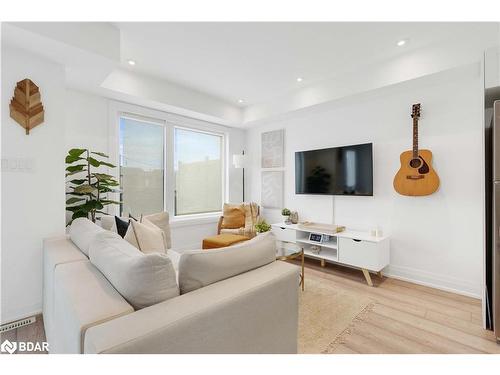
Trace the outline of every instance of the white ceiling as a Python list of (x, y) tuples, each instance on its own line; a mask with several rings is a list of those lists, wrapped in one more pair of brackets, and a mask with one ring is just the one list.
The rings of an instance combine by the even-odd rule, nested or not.
[[(164, 79), (236, 104), (240, 98), (245, 100), (243, 106), (263, 102), (312, 83), (316, 83), (413, 50), (474, 33), (491, 28), (491, 24), (479, 23), (149, 23), (114, 23), (121, 30), (121, 64), (128, 69)], [(403, 47), (397, 47), (396, 42), (401, 39), (408, 39), (409, 43)], [(127, 63), (128, 58), (137, 61), (136, 66), (130, 67)], [(296, 77), (303, 77), (305, 81), (298, 83)]]

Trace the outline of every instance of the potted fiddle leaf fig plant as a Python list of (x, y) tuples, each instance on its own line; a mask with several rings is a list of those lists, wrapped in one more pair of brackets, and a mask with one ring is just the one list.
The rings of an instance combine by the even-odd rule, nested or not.
[(98, 168), (102, 166), (111, 168), (115, 168), (116, 166), (106, 161), (101, 160), (109, 158), (106, 154), (85, 149), (74, 148), (69, 150), (65, 159), (66, 165), (67, 191), (66, 210), (72, 212), (71, 220), (68, 224), (69, 226), (74, 219), (81, 217), (85, 217), (95, 222), (97, 213), (106, 214), (102, 210), (106, 205), (115, 204), (120, 204), (120, 202), (108, 199), (108, 193), (116, 193), (120, 192), (117, 188), (119, 185), (114, 176), (104, 173), (99, 173)]

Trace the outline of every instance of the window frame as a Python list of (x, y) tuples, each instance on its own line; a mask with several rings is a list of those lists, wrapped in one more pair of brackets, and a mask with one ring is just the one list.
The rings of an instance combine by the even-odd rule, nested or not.
[[(107, 172), (119, 180), (120, 172), (119, 126), (121, 117), (126, 117), (150, 123), (160, 124), (164, 125), (164, 210), (168, 212), (173, 223), (189, 222), (195, 220), (203, 222), (217, 218), (222, 214), (222, 207), (216, 212), (180, 215), (176, 216), (174, 211), (175, 197), (174, 142), (175, 130), (177, 128), (214, 135), (221, 137), (222, 199), (222, 204), (227, 201), (229, 192), (228, 179), (228, 134), (225, 127), (209, 122), (127, 103), (110, 100), (108, 108), (108, 148), (111, 163), (117, 166), (117, 168), (108, 168)], [(116, 205), (107, 205), (107, 213), (113, 215), (120, 215), (120, 207)], [(119, 193), (114, 193), (109, 196), (115, 200), (119, 200)]]
[[(225, 201), (227, 189), (226, 184), (227, 179), (226, 174), (226, 138), (224, 132), (208, 131), (204, 129), (201, 129), (190, 126), (171, 124), (173, 125), (172, 134), (172, 168), (173, 180), (172, 203), (172, 217), (177, 219), (202, 217), (210, 215), (215, 215), (220, 216), (222, 213), (222, 207)], [(180, 215), (175, 215), (175, 201), (176, 191), (175, 187), (176, 185), (174, 164), (175, 160), (175, 129), (185, 130), (193, 132), (216, 136), (221, 138), (221, 148), (220, 152), (221, 156), (221, 172), (222, 180), (221, 187), (222, 185), (221, 194), (221, 206), (219, 211), (215, 211), (203, 213), (188, 214)]]
[[(144, 116), (139, 115), (127, 112), (120, 112), (118, 115), (118, 157), (118, 161), (116, 165), (118, 170), (118, 180), (121, 186), (122, 181), (121, 176), (122, 176), (121, 171), (119, 148), (119, 138), (120, 119), (128, 119), (135, 120), (139, 122), (147, 123), (157, 125), (163, 127), (162, 135), (163, 139), (163, 150), (162, 154), (163, 158), (162, 162), (163, 170), (163, 210), (168, 212), (168, 204), (166, 194), (165, 195), (167, 180), (167, 168), (168, 164), (167, 157), (167, 143), (166, 145), (167, 137), (167, 126), (166, 121)], [(120, 217), (123, 213), (121, 211), (122, 205), (119, 206), (118, 211)], [(120, 200), (120, 196), (121, 195), (117, 194), (118, 198), (117, 200)]]

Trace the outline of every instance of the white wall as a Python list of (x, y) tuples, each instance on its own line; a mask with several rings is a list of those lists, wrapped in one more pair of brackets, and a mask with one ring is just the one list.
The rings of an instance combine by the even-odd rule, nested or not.
[(68, 89), (66, 95), (66, 104), (65, 117), (66, 121), (65, 144), (65, 152), (72, 148), (89, 148), (95, 151), (108, 152), (108, 102), (106, 98), (77, 91)]
[[(333, 102), (305, 111), (295, 112), (285, 118), (265, 123), (247, 131), (247, 152), (253, 158), (249, 184), (252, 199), (260, 202), (260, 138), (263, 131), (285, 128), (285, 206), (299, 211), (299, 219), (331, 223), (335, 213), (335, 222), (353, 229), (368, 230), (377, 224), (391, 239), (391, 263), (386, 272), (391, 275), (442, 288), (480, 297), (482, 292), (483, 243), (483, 154), (482, 92), (479, 63), (466, 66)], [(335, 197), (294, 195), (294, 151), (360, 143), (374, 142), (374, 197)], [(399, 155), (403, 150), (411, 149), (412, 133), (410, 114), (412, 103), (422, 102), (422, 116), (420, 126), (420, 146), (432, 150), (434, 157), (434, 166), (441, 179), (441, 187), (436, 194), (425, 197), (406, 197), (397, 194), (392, 188), (393, 177), (399, 167)], [(280, 221), (279, 210), (263, 210), (264, 215), (271, 221)]]
[[(61, 66), (25, 52), (2, 46), (2, 57), (1, 91), (2, 95), (2, 188), (1, 197), (2, 201), (1, 282), (1, 305), (0, 322), (6, 322), (42, 311), (42, 237), (64, 234), (65, 195), (64, 190), (64, 98), (65, 93), (64, 70)], [(45, 122), (31, 131), (29, 136), (10, 116), (8, 104), (12, 96), (16, 82), (29, 77), (39, 86), (45, 111)], [(17, 159), (32, 165), (31, 170), (21, 172), (8, 169)]]

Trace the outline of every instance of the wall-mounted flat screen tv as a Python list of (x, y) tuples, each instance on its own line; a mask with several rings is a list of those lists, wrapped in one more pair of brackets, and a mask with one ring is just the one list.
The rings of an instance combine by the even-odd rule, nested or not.
[(373, 196), (373, 166), (372, 143), (339, 147), (295, 152), (295, 189), (297, 194), (340, 195), (350, 195)]

